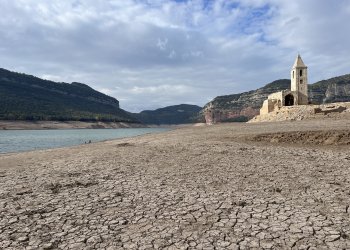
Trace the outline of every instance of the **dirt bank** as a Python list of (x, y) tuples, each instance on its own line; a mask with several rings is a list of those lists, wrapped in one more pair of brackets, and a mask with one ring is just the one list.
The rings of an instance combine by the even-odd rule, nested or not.
[(247, 140), (252, 141), (262, 142), (281, 143), (287, 144), (308, 145), (332, 145), (336, 146), (343, 145), (350, 145), (350, 127), (348, 130), (332, 131), (301, 131), (273, 133), (262, 134), (251, 136), (246, 137)]

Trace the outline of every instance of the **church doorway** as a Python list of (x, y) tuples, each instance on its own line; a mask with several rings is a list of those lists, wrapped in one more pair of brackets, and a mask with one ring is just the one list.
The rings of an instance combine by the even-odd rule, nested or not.
[(285, 96), (285, 106), (293, 106), (294, 104), (294, 96), (291, 94), (289, 94)]

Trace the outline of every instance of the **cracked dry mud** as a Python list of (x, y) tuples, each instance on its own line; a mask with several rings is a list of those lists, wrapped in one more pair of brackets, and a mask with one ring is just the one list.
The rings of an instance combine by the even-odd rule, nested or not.
[(350, 121), (312, 121), (259, 124), (230, 124), (207, 127), (184, 128), (164, 133), (53, 150), (0, 155), (0, 249), (350, 249), (350, 155), (348, 146), (336, 147), (325, 146), (321, 147), (252, 142), (244, 139), (262, 133), (339, 129), (343, 131), (350, 128)]

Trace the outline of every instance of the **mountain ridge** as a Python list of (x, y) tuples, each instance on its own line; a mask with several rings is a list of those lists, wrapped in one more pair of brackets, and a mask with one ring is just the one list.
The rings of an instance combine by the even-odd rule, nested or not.
[[(77, 82), (68, 83), (45, 80), (35, 76), (14, 72), (0, 68), (0, 120), (29, 120), (38, 121), (42, 120), (63, 121), (85, 121), (122, 122), (152, 124), (178, 124), (200, 122), (212, 123), (221, 122), (244, 122), (258, 115), (263, 102), (269, 94), (290, 88), (290, 79), (282, 79), (271, 82), (258, 89), (240, 93), (220, 96), (216, 97), (202, 108), (196, 105), (184, 104), (174, 105), (152, 110), (145, 110), (138, 113), (131, 113), (119, 108), (118, 100), (95, 90), (86, 84)], [(350, 101), (350, 73), (317, 82), (309, 85), (309, 99), (312, 104), (343, 102)]]
[[(263, 102), (269, 94), (287, 89), (290, 89), (290, 79), (280, 79), (267, 84), (262, 87), (255, 90), (240, 93), (215, 97), (213, 100), (206, 104), (200, 112), (202, 116), (208, 124), (216, 123), (218, 122), (247, 121), (257, 115), (258, 115)], [(346, 102), (350, 101), (350, 74), (345, 74), (345, 75), (334, 77), (324, 80), (319, 81), (313, 84), (309, 84), (309, 101), (313, 104), (340, 102)]]
[(42, 79), (38, 77), (21, 73), (13, 72), (0, 67), (0, 120), (39, 120), (80, 121), (97, 121), (120, 122), (130, 122), (139, 123), (136, 119), (131, 116), (124, 110), (120, 109), (118, 100), (97, 91), (85, 84), (76, 82), (71, 83), (57, 82)]

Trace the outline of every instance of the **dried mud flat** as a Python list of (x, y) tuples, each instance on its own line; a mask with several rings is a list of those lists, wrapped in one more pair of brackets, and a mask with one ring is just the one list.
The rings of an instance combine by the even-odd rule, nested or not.
[(350, 154), (348, 146), (320, 146), (292, 144), (293, 140), (283, 143), (259, 142), (251, 141), (253, 137), (283, 132), (292, 134), (296, 131), (350, 131), (350, 120), (295, 122), (243, 124), (230, 124), (206, 127), (184, 128), (164, 133), (61, 149), (13, 154), (0, 155), (0, 249), (350, 249)]

